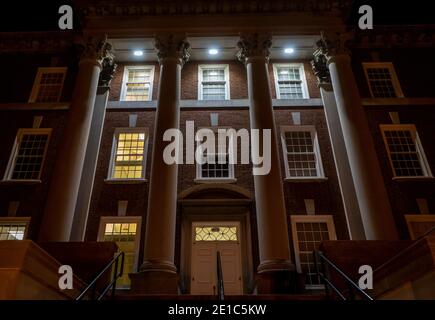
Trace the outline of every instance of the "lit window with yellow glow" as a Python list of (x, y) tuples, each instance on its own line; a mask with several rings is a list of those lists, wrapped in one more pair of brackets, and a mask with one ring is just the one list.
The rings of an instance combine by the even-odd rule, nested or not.
[(121, 101), (150, 101), (152, 94), (152, 86), (154, 70), (154, 66), (126, 66), (125, 69), (123, 84), (121, 95)]
[(145, 173), (146, 147), (148, 138), (146, 131), (123, 131), (121, 130), (115, 134), (114, 147), (114, 153), (112, 156), (112, 162), (110, 179), (114, 180), (118, 179), (122, 180), (129, 179), (145, 179)]
[(195, 227), (195, 241), (238, 241), (237, 234), (237, 227), (233, 226), (203, 226), (199, 227)]

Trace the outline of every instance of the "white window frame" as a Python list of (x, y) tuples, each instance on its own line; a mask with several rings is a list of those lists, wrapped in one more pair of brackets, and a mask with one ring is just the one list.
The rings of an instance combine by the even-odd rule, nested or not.
[[(337, 240), (336, 232), (335, 227), (334, 220), (332, 215), (290, 215), (293, 245), (295, 256), (296, 268), (298, 273), (302, 273), (300, 257), (299, 239), (298, 239), (296, 223), (303, 223), (305, 222), (310, 223), (318, 222), (316, 223), (326, 223), (327, 225), (329, 237), (329, 241)], [(310, 285), (306, 285), (306, 289), (319, 289), (324, 288), (324, 285)]]
[(57, 101), (47, 103), (56, 103), (60, 101), (62, 95), (64, 83), (68, 67), (40, 67), (37, 72), (29, 99), (28, 103), (35, 103), (39, 93), (40, 87), (40, 83), (42, 75), (46, 73), (58, 73), (62, 72), (63, 74), (63, 78), (58, 97)]
[[(13, 146), (3, 180), (5, 181), (30, 182), (36, 182), (34, 181), (40, 182), (41, 177), (50, 141), (52, 130), (51, 128), (19, 128)], [(48, 135), (42, 162), (41, 161), (41, 166), (39, 174), (37, 179), (11, 179), (14, 171), (20, 143), (24, 134), (36, 135), (37, 134), (44, 134)]]
[(127, 85), (129, 70), (142, 69), (146, 69), (150, 70), (150, 82), (149, 95), (148, 100), (140, 100), (143, 101), (152, 101), (153, 91), (154, 76), (155, 70), (155, 66), (153, 65), (132, 65), (130, 66), (125, 66), (124, 69), (122, 84), (120, 97), (120, 101), (125, 101), (125, 97), (127, 92)]
[[(203, 100), (203, 71), (209, 69), (222, 69), (224, 70), (225, 78), (225, 99), (223, 100), (230, 100), (230, 84), (229, 69), (229, 65), (227, 64), (202, 64), (198, 66), (198, 100)], [(211, 100), (205, 100), (206, 101), (213, 101)], [(224, 101), (222, 100), (217, 100), (220, 101)]]
[[(403, 98), (404, 96), (403, 92), (392, 62), (363, 62), (363, 67), (368, 87), (369, 87), (370, 93), (372, 98), (375, 98), (370, 83), (370, 81), (367, 70), (369, 68), (385, 68), (389, 69), (394, 90), (395, 90), (396, 96), (398, 98)], [(383, 99), (381, 98), (376, 98), (378, 99)]]
[[(413, 124), (379, 124), (386, 151), (387, 152), (389, 161), (394, 178), (400, 179), (413, 178), (432, 177), (432, 173), (428, 162), (422, 145), (420, 140), (416, 126)], [(420, 161), (420, 165), (423, 172), (423, 176), (404, 176), (396, 175), (396, 170), (393, 164), (387, 140), (384, 131), (401, 131), (406, 130), (410, 131), (415, 143), (417, 153)]]
[[(148, 128), (144, 127), (127, 127), (125, 128), (115, 128), (113, 136), (111, 154), (106, 182), (121, 182), (119, 183), (128, 182), (140, 182), (147, 181), (145, 176), (146, 174), (146, 166), (148, 153), (149, 133)], [(118, 143), (118, 138), (120, 133), (144, 133), (145, 135), (144, 148), (144, 152), (142, 166), (142, 178), (113, 178), (113, 171), (115, 163), (115, 159)]]
[(0, 225), (7, 225), (16, 223), (19, 224), (25, 224), (25, 229), (23, 237), (23, 241), (27, 239), (28, 231), (31, 219), (31, 217), (0, 217)]
[(141, 240), (141, 236), (142, 216), (102, 216), (100, 218), (99, 231), (98, 229), (97, 241), (102, 242), (104, 239), (105, 231), (105, 227), (107, 223), (136, 223), (137, 225), (136, 229), (135, 248), (135, 258), (132, 272), (137, 272), (138, 268), (139, 256), (139, 252)]
[[(202, 177), (202, 171), (201, 167), (202, 165), (195, 161), (196, 163), (196, 177), (195, 182), (202, 183), (233, 183), (237, 181), (235, 177), (235, 168), (234, 164), (228, 163), (229, 173), (229, 177), (214, 177), (216, 178), (208, 177)], [(208, 129), (212, 130), (215, 134), (215, 140), (217, 146), (218, 138), (218, 129), (228, 129), (231, 127), (226, 127), (220, 126), (222, 127), (204, 127), (198, 129)], [(228, 159), (230, 154), (230, 150), (234, 151), (234, 146), (231, 142), (227, 145)], [(197, 149), (201, 141), (197, 141), (195, 148), (195, 155), (196, 153), (196, 147)], [(215, 150), (217, 155), (219, 150)], [(237, 140), (235, 139), (234, 143), (237, 143)]]
[[(280, 130), (281, 136), (281, 142), (284, 162), (286, 173), (286, 180), (307, 180), (326, 179), (324, 172), (321, 155), (320, 148), (317, 131), (315, 126), (311, 125), (296, 125), (292, 126), (281, 126)], [(307, 177), (296, 177), (290, 176), (289, 172), (289, 168), (287, 156), (287, 147), (285, 139), (285, 133), (290, 131), (293, 132), (310, 132), (312, 141), (313, 141), (314, 153), (316, 157), (316, 166), (317, 176)]]
[(300, 72), (301, 78), (301, 85), (303, 97), (302, 99), (310, 99), (309, 94), (306, 77), (305, 75), (304, 64), (302, 63), (279, 63), (277, 64), (273, 64), (273, 72), (274, 76), (275, 84), (276, 95), (277, 99), (282, 99), (279, 87), (278, 76), (278, 68), (286, 67), (287, 68), (298, 68)]

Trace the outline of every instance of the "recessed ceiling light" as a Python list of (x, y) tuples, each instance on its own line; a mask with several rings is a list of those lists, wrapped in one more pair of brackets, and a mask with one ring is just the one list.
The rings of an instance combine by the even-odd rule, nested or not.
[(292, 48), (285, 48), (284, 51), (286, 54), (290, 54), (294, 53), (294, 49)]
[(141, 50), (136, 50), (133, 52), (134, 56), (143, 56), (144, 52)]
[(217, 50), (219, 49), (209, 49), (208, 53), (211, 55), (217, 55), (219, 51)]

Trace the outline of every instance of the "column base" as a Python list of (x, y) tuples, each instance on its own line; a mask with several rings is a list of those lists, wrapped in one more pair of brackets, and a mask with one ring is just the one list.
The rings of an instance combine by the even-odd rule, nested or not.
[(159, 271), (155, 270), (156, 271), (142, 271), (137, 273), (133, 273), (129, 274), (131, 281), (131, 287), (130, 291), (134, 294), (178, 294), (178, 274), (174, 272)]
[(256, 280), (257, 290), (258, 294), (293, 294), (298, 292), (297, 275), (296, 271), (292, 270), (276, 270), (274, 271), (264, 272), (256, 274)]
[(259, 294), (289, 294), (297, 292), (297, 273), (294, 266), (290, 260), (268, 260), (260, 263), (257, 269), (257, 274), (256, 278), (257, 282), (257, 290)]

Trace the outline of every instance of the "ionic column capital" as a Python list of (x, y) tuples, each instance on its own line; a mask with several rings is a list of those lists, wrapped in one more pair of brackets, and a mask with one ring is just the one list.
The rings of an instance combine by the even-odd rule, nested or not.
[(191, 52), (190, 44), (187, 40), (185, 35), (169, 34), (160, 34), (155, 37), (155, 47), (158, 52), (157, 52), (159, 63), (163, 63), (164, 60), (169, 58), (178, 59), (178, 61), (182, 66), (189, 60)]
[(113, 64), (114, 54), (112, 50), (112, 46), (107, 39), (107, 35), (103, 35), (101, 36), (89, 36), (80, 40), (77, 44), (80, 56), (80, 64), (84, 61), (89, 61), (97, 63), (101, 68), (104, 60), (106, 64)]
[(240, 35), (240, 39), (237, 44), (239, 49), (236, 55), (237, 59), (245, 64), (249, 62), (250, 59), (257, 58), (265, 59), (266, 62), (268, 62), (270, 55), (270, 48), (272, 44), (272, 37), (270, 33), (243, 33)]

